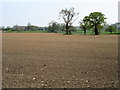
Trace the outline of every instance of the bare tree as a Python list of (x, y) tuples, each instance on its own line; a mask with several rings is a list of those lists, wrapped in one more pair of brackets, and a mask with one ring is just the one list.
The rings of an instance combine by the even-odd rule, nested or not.
[(69, 34), (71, 34), (71, 30), (69, 30), (69, 29), (78, 17), (74, 19), (74, 17), (78, 15), (78, 14), (80, 14), (75, 12), (73, 7), (68, 10), (69, 9), (62, 9), (59, 14), (59, 17), (62, 17), (65, 23), (66, 32), (67, 36)]

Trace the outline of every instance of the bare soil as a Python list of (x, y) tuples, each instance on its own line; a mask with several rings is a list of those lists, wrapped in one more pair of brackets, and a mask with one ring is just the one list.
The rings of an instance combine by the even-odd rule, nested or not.
[(2, 41), (3, 39), (2, 46), (2, 67), (3, 83), (2, 81), (3, 88), (106, 88), (110, 87), (113, 88), (117, 88), (118, 86), (118, 36), (116, 35), (99, 35), (97, 36), (89, 35), (83, 36), (85, 35), (71, 35), (55, 34), (41, 33), (43, 34), (37, 33), (39, 34), (31, 33), (23, 33), (15, 34), (11, 33), (11, 34), (4, 33), (3, 36)]

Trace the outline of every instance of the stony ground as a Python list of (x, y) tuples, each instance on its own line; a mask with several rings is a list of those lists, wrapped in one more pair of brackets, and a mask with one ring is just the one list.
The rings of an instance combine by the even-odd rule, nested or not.
[(86, 35), (88, 36), (80, 35), (69, 35), (55, 34), (37, 34), (33, 33), (35, 34), (3, 34), (3, 41), (2, 45), (3, 53), (2, 58), (3, 62), (2, 62), (3, 88), (35, 88), (33, 87), (40, 88), (87, 88), (85, 87), (94, 88), (112, 87), (114, 88), (118, 87), (118, 68), (117, 64), (118, 50), (118, 36), (116, 35), (106, 35), (92, 36)]

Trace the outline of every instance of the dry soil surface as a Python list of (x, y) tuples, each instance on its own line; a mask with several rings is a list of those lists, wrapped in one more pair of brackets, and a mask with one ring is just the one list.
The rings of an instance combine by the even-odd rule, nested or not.
[(3, 36), (2, 41), (3, 39), (2, 47), (3, 51), (2, 58), (2, 67), (3, 83), (2, 81), (3, 88), (35, 88), (33, 87), (40, 88), (93, 88), (102, 88), (104, 87), (109, 88), (107, 87), (117, 88), (118, 86), (118, 53), (118, 36), (116, 35), (103, 35), (93, 36), (85, 35), (87, 36), (81, 35), (74, 35), (52, 34), (42, 34), (38, 33), (38, 34), (33, 33), (33, 34), (22, 33), (16, 34), (10, 34), (4, 33)]

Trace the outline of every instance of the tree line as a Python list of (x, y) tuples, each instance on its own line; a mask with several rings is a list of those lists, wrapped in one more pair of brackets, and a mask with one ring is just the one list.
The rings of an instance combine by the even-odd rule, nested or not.
[[(59, 13), (59, 18), (63, 20), (65, 22), (63, 23), (58, 23), (55, 21), (50, 21), (48, 25), (50, 26), (46, 27), (40, 27), (33, 25), (32, 26), (29, 22), (27, 26), (22, 26), (14, 25), (12, 28), (8, 27), (4, 28), (6, 27), (2, 27), (0, 28), (4, 31), (12, 32), (10, 31), (15, 31), (19, 32), (24, 31), (32, 31), (43, 30), (47, 30), (48, 32), (52, 32), (57, 33), (59, 31), (64, 31), (66, 35), (68, 35), (72, 34), (72, 32), (77, 30), (73, 25), (73, 24), (78, 18), (79, 13), (74, 11), (76, 10), (73, 7), (69, 9), (65, 8), (67, 9), (62, 9)], [(107, 25), (106, 29), (105, 27), (106, 21), (104, 20), (108, 19), (104, 16), (106, 15), (100, 12), (92, 12), (87, 16), (86, 16), (81, 20), (80, 20), (79, 24), (79, 28), (84, 31), (85, 36), (88, 30), (93, 30), (94, 34), (97, 35), (98, 35), (100, 30), (104, 28), (105, 28), (105, 31), (107, 31), (111, 33), (111, 34), (117, 30), (115, 25)]]

